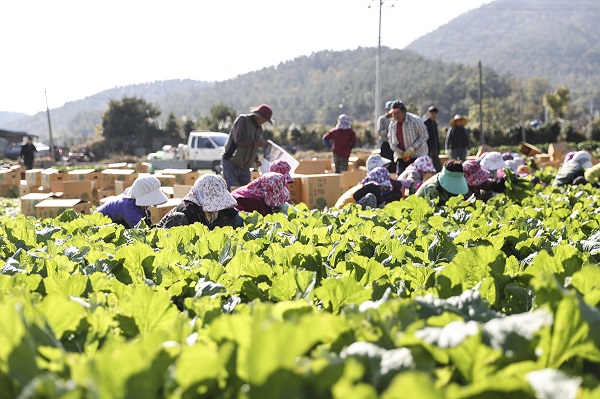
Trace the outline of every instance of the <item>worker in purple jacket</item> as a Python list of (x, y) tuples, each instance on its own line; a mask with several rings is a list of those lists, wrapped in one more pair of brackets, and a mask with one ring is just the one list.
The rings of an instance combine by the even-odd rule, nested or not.
[(127, 188), (121, 195), (117, 196), (112, 200), (98, 207), (95, 212), (99, 212), (108, 217), (115, 223), (121, 224), (126, 228), (134, 228), (143, 218), (148, 226), (152, 225), (150, 219), (149, 210), (149, 206), (155, 206), (167, 202), (167, 196), (160, 190), (161, 185), (160, 180), (153, 176), (143, 176), (136, 179), (131, 187)]

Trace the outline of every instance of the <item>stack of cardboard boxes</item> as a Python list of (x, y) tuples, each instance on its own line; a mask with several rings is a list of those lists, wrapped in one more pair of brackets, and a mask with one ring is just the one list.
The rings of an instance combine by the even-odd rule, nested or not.
[(15, 198), (19, 196), (20, 192), (21, 169), (21, 165), (15, 165), (10, 168), (4, 169), (0, 169), (0, 197)]

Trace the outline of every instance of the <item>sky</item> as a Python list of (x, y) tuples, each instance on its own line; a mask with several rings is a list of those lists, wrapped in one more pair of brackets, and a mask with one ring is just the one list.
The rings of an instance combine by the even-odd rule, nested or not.
[[(19, 112), (32, 115), (46, 109), (46, 97), (49, 109), (61, 108), (66, 102), (78, 100), (115, 87), (173, 79), (190, 79), (204, 81), (221, 81), (325, 50), (351, 50), (361, 47), (377, 47), (379, 36), (379, 0), (174, 0), (168, 1), (146, 0), (19, 0), (0, 2), (0, 36), (2, 40), (0, 70), (0, 111)], [(381, 46), (402, 49), (416, 39), (447, 23), (463, 13), (491, 2), (487, 0), (384, 0), (381, 9)]]

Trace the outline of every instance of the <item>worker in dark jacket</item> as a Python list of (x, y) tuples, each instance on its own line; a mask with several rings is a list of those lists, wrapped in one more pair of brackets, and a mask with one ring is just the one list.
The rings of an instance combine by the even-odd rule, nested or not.
[(33, 138), (29, 137), (27, 141), (21, 148), (20, 156), (27, 170), (33, 169), (33, 165), (35, 153), (37, 150), (33, 142)]
[(438, 113), (438, 109), (434, 106), (429, 106), (427, 113), (428, 117), (425, 119), (424, 123), (427, 129), (429, 136), (427, 143), (429, 152), (428, 154), (431, 159), (436, 170), (439, 173), (442, 169), (442, 165), (439, 156), (440, 142), (439, 144), (438, 127), (437, 121)]

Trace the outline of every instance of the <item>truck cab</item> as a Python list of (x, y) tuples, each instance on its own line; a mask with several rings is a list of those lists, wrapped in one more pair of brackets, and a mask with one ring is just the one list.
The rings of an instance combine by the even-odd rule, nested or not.
[(187, 157), (188, 167), (192, 169), (211, 169), (218, 173), (221, 171), (221, 156), (224, 151), (224, 147), (228, 139), (229, 135), (225, 133), (217, 132), (192, 132), (189, 134), (187, 148)]

